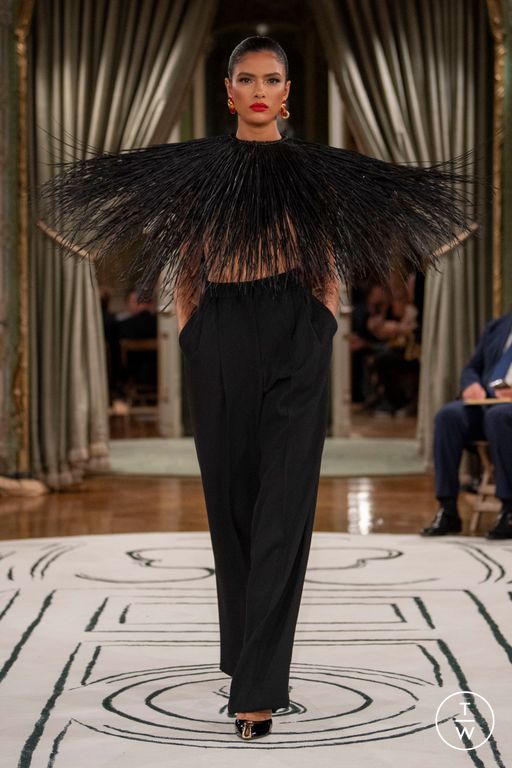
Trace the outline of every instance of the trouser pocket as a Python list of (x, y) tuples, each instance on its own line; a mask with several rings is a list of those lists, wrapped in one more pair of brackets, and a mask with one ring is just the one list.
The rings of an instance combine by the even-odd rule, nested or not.
[(317, 339), (321, 343), (324, 341), (326, 332), (328, 337), (332, 337), (336, 332), (338, 328), (338, 321), (330, 309), (312, 293), (309, 293), (310, 301), (310, 320)]

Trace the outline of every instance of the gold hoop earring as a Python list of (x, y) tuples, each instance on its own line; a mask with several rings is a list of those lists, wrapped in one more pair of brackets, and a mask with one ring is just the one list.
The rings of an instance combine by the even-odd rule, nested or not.
[(281, 117), (285, 120), (289, 118), (291, 113), (287, 110), (285, 102), (281, 103), (280, 112)]
[(233, 101), (231, 97), (228, 97), (228, 98), (227, 102), (230, 114), (236, 114), (237, 110), (236, 109)]

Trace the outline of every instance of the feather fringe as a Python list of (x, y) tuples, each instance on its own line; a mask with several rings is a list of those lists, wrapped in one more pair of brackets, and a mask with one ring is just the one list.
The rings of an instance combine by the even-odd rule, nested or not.
[(243, 288), (258, 277), (293, 270), (306, 287), (320, 290), (337, 278), (349, 284), (368, 278), (386, 281), (392, 272), (424, 271), (437, 263), (436, 251), (454, 240), (454, 246), (473, 231), (472, 194), (476, 177), (470, 170), (475, 151), (426, 167), (382, 161), (353, 151), (288, 137), (269, 142), (241, 140), (230, 134), (102, 154), (83, 160), (54, 164), (58, 173), (36, 189), (36, 202), (41, 205), (41, 217), (67, 241), (102, 259), (116, 260), (120, 250), (136, 242), (127, 277), (135, 281), (141, 298), (151, 294), (162, 271), (164, 291), (172, 302), (178, 286), (185, 291), (203, 289), (207, 281), (228, 279)]

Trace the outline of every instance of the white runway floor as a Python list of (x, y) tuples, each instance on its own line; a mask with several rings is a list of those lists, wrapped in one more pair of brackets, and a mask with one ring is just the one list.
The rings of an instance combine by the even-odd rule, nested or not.
[[(445, 537), (437, 541), (410, 535), (314, 534), (296, 634), (290, 681), (290, 708), (274, 714), (273, 734), (248, 743), (235, 736), (233, 719), (226, 714), (230, 678), (220, 671), (215, 579), (209, 533), (139, 534), (73, 537), (0, 542), (0, 685), (1, 733), (0, 765), (4, 768), (225, 768), (246, 767), (421, 768), (512, 766), (512, 541), (488, 542), (482, 538)], [(459, 737), (460, 720), (467, 720), (463, 737)]]

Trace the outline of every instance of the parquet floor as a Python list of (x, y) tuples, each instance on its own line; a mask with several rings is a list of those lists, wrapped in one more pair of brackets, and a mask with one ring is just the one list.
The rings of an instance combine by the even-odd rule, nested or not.
[[(208, 526), (200, 478), (130, 477), (96, 475), (87, 477), (80, 485), (69, 490), (34, 498), (0, 497), (0, 540), (35, 537), (138, 532), (207, 531)], [(432, 519), (436, 510), (432, 475), (406, 477), (352, 478), (325, 478), (320, 481), (315, 526), (316, 531), (364, 534), (372, 532), (414, 534)], [(353, 434), (364, 436), (414, 437), (414, 418), (376, 418), (355, 411), (353, 422)], [(468, 530), (471, 507), (469, 496), (460, 499), (460, 511)], [(483, 522), (484, 531), (492, 525), (494, 518), (488, 516)], [(148, 437), (152, 430), (143, 429)]]

